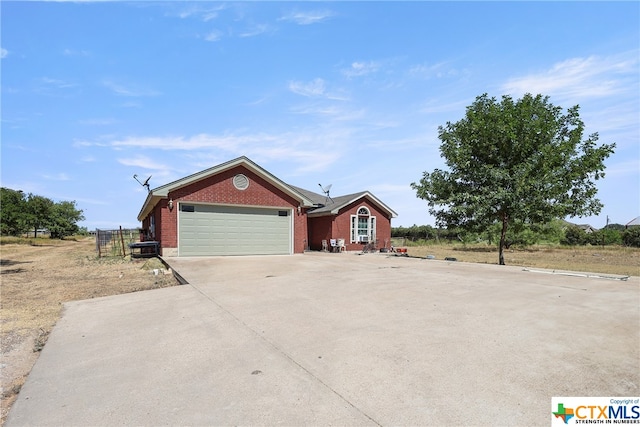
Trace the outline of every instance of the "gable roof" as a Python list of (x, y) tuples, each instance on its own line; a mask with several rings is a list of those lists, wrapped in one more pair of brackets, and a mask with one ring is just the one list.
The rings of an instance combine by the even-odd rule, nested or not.
[(315, 205), (315, 203), (295, 188), (285, 183), (255, 163), (245, 156), (242, 156), (232, 160), (161, 186), (149, 191), (148, 195), (138, 216), (138, 220), (141, 221), (147, 216), (160, 200), (168, 197), (169, 193), (238, 166), (243, 166), (265, 179), (276, 187), (300, 202), (301, 206), (306, 207), (310, 207)]
[(338, 214), (339, 210), (362, 198), (367, 198), (392, 217), (397, 217), (397, 213), (382, 202), (371, 193), (367, 191), (364, 191), (347, 195), (334, 197), (330, 197), (297, 187), (293, 187), (299, 192), (303, 194), (311, 200), (312, 200), (317, 207), (309, 211), (308, 216), (313, 217)]
[(625, 223), (625, 227), (633, 226), (637, 226), (640, 225), (640, 216), (635, 218), (626, 224)]

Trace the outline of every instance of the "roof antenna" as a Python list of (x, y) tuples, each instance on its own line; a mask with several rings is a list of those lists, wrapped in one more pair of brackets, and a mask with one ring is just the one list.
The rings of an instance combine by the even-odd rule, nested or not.
[(325, 204), (327, 199), (331, 200), (332, 204), (333, 202), (333, 201), (329, 194), (332, 184), (327, 185), (329, 186), (323, 187), (320, 183), (319, 185), (326, 197), (325, 200)]
[(142, 183), (138, 178), (137, 174), (134, 174), (133, 177), (138, 183), (144, 187), (146, 187), (148, 192), (150, 192), (150, 188), (149, 181), (150, 180), (152, 176), (150, 176)]

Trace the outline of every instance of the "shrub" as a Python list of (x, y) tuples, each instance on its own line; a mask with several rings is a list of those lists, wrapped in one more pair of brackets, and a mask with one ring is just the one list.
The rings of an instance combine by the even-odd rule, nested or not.
[(622, 241), (625, 246), (636, 247), (640, 247), (640, 226), (635, 226), (627, 229), (622, 233)]
[(561, 241), (561, 244), (574, 246), (575, 245), (585, 245), (588, 240), (588, 236), (586, 232), (580, 228), (572, 225), (566, 228), (564, 237)]

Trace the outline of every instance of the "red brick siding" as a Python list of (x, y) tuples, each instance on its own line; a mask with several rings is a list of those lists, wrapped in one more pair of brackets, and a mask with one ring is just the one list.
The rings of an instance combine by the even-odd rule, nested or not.
[[(176, 248), (178, 244), (177, 240), (177, 215), (179, 202), (194, 202), (218, 204), (281, 207), (293, 209), (293, 253), (302, 253), (305, 248), (307, 236), (306, 212), (297, 213), (298, 201), (255, 173), (243, 166), (238, 166), (169, 193), (169, 199), (173, 199), (174, 207), (170, 212), (167, 206), (168, 199), (162, 201), (155, 207), (156, 217), (156, 239), (161, 241), (161, 247)], [(249, 187), (244, 190), (237, 190), (233, 184), (233, 177), (240, 173), (244, 174), (249, 180)], [(148, 217), (143, 223), (143, 227), (148, 228)]]
[(312, 249), (321, 250), (321, 240), (340, 239), (345, 239), (346, 250), (362, 250), (363, 243), (350, 243), (350, 227), (351, 215), (355, 215), (360, 207), (364, 206), (368, 208), (371, 215), (376, 217), (376, 234), (379, 247), (389, 246), (391, 235), (391, 223), (390, 219), (385, 212), (380, 209), (374, 204), (365, 199), (361, 199), (340, 210), (337, 216), (309, 218), (310, 235), (312, 236)]
[(309, 231), (310, 249), (315, 250), (322, 250), (322, 240), (327, 240), (328, 243), (331, 238), (344, 238), (338, 234), (334, 234), (333, 227), (334, 215), (326, 216), (313, 218), (309, 218)]

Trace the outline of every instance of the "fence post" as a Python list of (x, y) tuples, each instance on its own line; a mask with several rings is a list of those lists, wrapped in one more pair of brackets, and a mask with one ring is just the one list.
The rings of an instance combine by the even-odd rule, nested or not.
[(100, 234), (100, 230), (98, 229), (96, 229), (96, 244), (98, 251), (98, 258), (102, 257), (101, 256), (101, 251)]
[(121, 243), (122, 245), (122, 249), (123, 255), (121, 256), (125, 257), (126, 255), (125, 246), (123, 237), (122, 226), (119, 226)]

